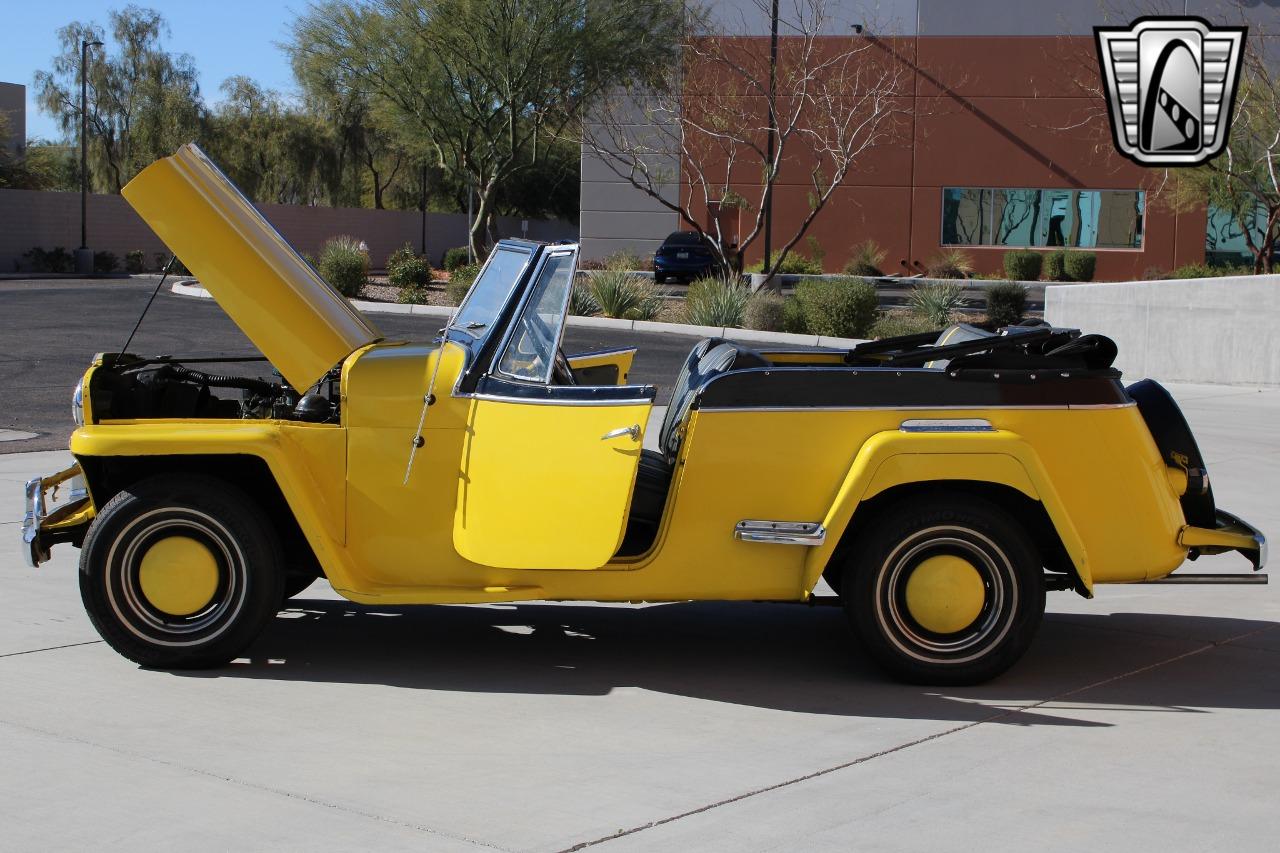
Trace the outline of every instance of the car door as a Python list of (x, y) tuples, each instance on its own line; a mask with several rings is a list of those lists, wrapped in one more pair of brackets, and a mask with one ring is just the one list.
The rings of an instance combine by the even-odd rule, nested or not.
[(458, 554), (473, 562), (500, 568), (590, 570), (605, 565), (620, 545), (625, 529), (645, 430), (655, 394), (652, 386), (592, 386), (571, 384), (572, 369), (557, 355), (578, 252), (575, 246), (547, 248), (530, 280), (529, 289), (488, 370), (471, 396), (459, 475), (453, 539)]

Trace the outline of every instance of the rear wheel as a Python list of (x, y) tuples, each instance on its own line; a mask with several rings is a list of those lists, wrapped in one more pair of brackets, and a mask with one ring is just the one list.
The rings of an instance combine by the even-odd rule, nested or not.
[(1045, 597), (1042, 563), (1029, 537), (1006, 511), (985, 500), (967, 495), (905, 502), (889, 507), (855, 544), (841, 576), (841, 597), (854, 629), (873, 658), (892, 675), (909, 682), (951, 685), (981, 683), (1009, 669), (1028, 648), (1043, 617)]
[(79, 572), (82, 601), (96, 630), (117, 652), (141, 665), (162, 668), (197, 668), (223, 665), (241, 654), (277, 612), (285, 590), (277, 538), (252, 501), (241, 490), (213, 477), (174, 474), (147, 478), (120, 492), (103, 507), (84, 539)]
[(655, 272), (654, 277), (655, 284), (660, 284), (664, 283), (666, 279), (665, 275)]

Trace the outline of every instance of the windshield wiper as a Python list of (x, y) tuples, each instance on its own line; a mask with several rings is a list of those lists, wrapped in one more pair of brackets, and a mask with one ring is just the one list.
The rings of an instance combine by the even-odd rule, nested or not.
[(478, 322), (471, 322), (466, 325), (465, 329), (470, 330), (476, 330), (485, 328), (489, 324)]

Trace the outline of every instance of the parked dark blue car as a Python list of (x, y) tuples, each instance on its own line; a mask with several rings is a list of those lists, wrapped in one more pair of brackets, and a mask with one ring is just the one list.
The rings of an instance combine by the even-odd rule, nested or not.
[(655, 253), (654, 260), (654, 272), (655, 282), (662, 283), (667, 280), (693, 281), (698, 278), (715, 274), (716, 268), (715, 257), (702, 234), (690, 231), (679, 231), (669, 235)]

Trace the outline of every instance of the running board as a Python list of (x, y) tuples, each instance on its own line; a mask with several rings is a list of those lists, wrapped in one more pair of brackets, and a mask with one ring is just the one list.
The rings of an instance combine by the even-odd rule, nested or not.
[(1265, 585), (1269, 583), (1268, 574), (1249, 573), (1243, 574), (1176, 573), (1162, 578), (1137, 582), (1145, 584), (1256, 584)]

